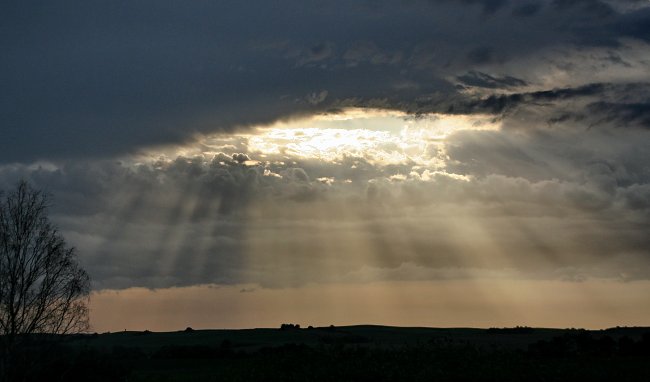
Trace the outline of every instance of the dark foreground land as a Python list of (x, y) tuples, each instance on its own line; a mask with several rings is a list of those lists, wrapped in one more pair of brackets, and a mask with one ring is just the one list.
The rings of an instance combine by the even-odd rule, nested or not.
[(142, 332), (126, 332), (69, 336), (58, 342), (32, 340), (14, 360), (19, 380), (112, 381), (474, 381), (566, 381), (580, 380), (603, 381), (650, 381), (650, 328), (617, 328), (595, 331), (572, 329), (533, 329), (524, 327), (497, 329), (467, 329), (406, 328), (375, 326), (355, 326), (300, 329), (286, 325), (284, 329), (219, 330), (190, 330), (164, 333)]

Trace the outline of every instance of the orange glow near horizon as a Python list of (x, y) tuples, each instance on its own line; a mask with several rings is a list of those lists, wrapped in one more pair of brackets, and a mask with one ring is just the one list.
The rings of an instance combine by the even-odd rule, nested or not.
[[(175, 331), (189, 326), (195, 329), (278, 327), (282, 323), (289, 322), (316, 326), (374, 324), (397, 326), (443, 327), (510, 327), (518, 325), (559, 328), (580, 327), (596, 329), (618, 326), (647, 326), (650, 307), (645, 303), (650, 282), (642, 281), (625, 283), (610, 281), (563, 282), (559, 281), (500, 280), (474, 280), (472, 288), (464, 279), (421, 282), (385, 282), (358, 284), (309, 285), (298, 288), (266, 289), (248, 285), (224, 286), (199, 286), (151, 290), (142, 288), (133, 288), (120, 291), (98, 291), (93, 294), (91, 308), (92, 330), (99, 332), (129, 330)], [(497, 291), (507, 288), (511, 291), (507, 298)]]

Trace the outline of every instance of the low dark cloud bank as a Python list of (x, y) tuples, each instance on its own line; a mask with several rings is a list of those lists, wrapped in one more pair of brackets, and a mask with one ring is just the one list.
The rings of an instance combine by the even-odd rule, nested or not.
[[(620, 55), (631, 42), (644, 43), (650, 41), (650, 11), (637, 1), (451, 1), (413, 1), (332, 1), (181, 2), (167, 1), (110, 2), (91, 1), (41, 2), (5, 2), (0, 16), (0, 84), (1, 162), (107, 156), (132, 152), (144, 146), (187, 141), (197, 132), (231, 131), (235, 128), (337, 107), (373, 105), (416, 112), (454, 109), (449, 100), (460, 103), (455, 112), (474, 112), (461, 106), (478, 102), (489, 103), (495, 99), (476, 100), (490, 95), (467, 93), (467, 87), (503, 91), (536, 91), (577, 86), (560, 79), (541, 82), (543, 68), (562, 67), (569, 75), (586, 70), (567, 60), (564, 51), (606, 50), (620, 62), (606, 62), (608, 66), (622, 65)], [(646, 104), (626, 104), (601, 107), (606, 119), (639, 119), (638, 114), (648, 113)], [(503, 108), (498, 104), (481, 106), (478, 111), (499, 114)], [(533, 59), (537, 67), (518, 62)], [(615, 74), (603, 80), (619, 81)]]
[(133, 286), (162, 287), (215, 283), (221, 284), (252, 283), (268, 287), (296, 286), (314, 282), (359, 281), (381, 279), (408, 280), (500, 276), (580, 281), (594, 277), (627, 281), (650, 278), (647, 231), (650, 225), (650, 138), (645, 130), (622, 130), (613, 144), (610, 130), (514, 131), (506, 129), (499, 131), (459, 131), (446, 139), (444, 149), (448, 157), (443, 172), (406, 163), (389, 165), (372, 163), (370, 156), (344, 157), (331, 161), (282, 155), (257, 164), (248, 161), (262, 159), (256, 151), (224, 153), (175, 158), (138, 164), (103, 161), (71, 163), (52, 168), (24, 165), (6, 166), (0, 173), (0, 177), (6, 185), (24, 177), (55, 194), (53, 216), (70, 242), (77, 246), (97, 288), (121, 288)]

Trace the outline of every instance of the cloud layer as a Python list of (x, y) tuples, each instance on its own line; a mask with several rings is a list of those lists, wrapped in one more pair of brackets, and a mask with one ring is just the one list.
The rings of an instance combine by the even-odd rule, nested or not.
[(52, 216), (68, 240), (77, 247), (97, 289), (187, 286), (202, 284), (248, 284), (274, 288), (306, 284), (445, 279), (506, 278), (583, 281), (591, 278), (631, 280), (650, 279), (650, 166), (650, 9), (645, 1), (528, 1), (360, 1), (174, 2), (165, 1), (33, 3), (9, 2), (0, 16), (0, 185), (6, 189), (23, 177), (53, 193)]
[[(585, 86), (593, 83), (647, 82), (650, 11), (641, 1), (454, 1), (412, 1), (334, 2), (288, 1), (274, 2), (185, 2), (153, 1), (129, 2), (71, 1), (61, 4), (9, 1), (0, 17), (0, 46), (5, 53), (0, 60), (0, 119), (3, 128), (0, 144), (0, 162), (8, 162), (107, 156), (135, 152), (144, 146), (191, 141), (196, 133), (219, 132), (344, 106), (374, 106), (411, 111), (492, 112), (499, 115), (513, 101), (533, 102), (541, 96), (536, 91)], [(637, 102), (618, 99), (592, 107), (606, 117), (647, 124), (648, 97)], [(503, 92), (532, 94), (501, 97)], [(580, 91), (565, 90), (566, 97)]]
[[(203, 145), (184, 147), (195, 154), (155, 154), (110, 161), (69, 162), (59, 165), (5, 165), (0, 176), (7, 185), (23, 177), (53, 192), (56, 202), (52, 214), (67, 238), (79, 248), (98, 288), (163, 287), (216, 283), (221, 284), (253, 283), (268, 287), (299, 286), (307, 283), (497, 277), (574, 280), (597, 278), (624, 280), (648, 279), (650, 241), (646, 235), (650, 219), (650, 168), (650, 137), (644, 129), (601, 128), (588, 130), (566, 127), (549, 130), (545, 124), (520, 130), (507, 128), (492, 130), (470, 124), (442, 138), (419, 138), (418, 132), (430, 132), (447, 117), (427, 117), (415, 122), (396, 117), (381, 120), (407, 123), (401, 131), (371, 135), (361, 142), (362, 132), (354, 128), (337, 131), (363, 147), (361, 151), (324, 145), (307, 157), (301, 155), (299, 141), (285, 138), (287, 134), (304, 134), (304, 128), (293, 131), (288, 127), (242, 135), (222, 135), (206, 138)], [(330, 130), (319, 129), (320, 138), (332, 139)], [(298, 127), (317, 122), (307, 120), (295, 122)], [(352, 122), (344, 120), (335, 123), (348, 127)]]

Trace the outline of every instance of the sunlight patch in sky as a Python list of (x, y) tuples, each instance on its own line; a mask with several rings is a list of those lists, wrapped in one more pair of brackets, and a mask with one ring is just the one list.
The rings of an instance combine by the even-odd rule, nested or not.
[(348, 156), (363, 157), (370, 163), (381, 165), (405, 163), (411, 162), (422, 165), (442, 165), (441, 160), (444, 139), (458, 130), (497, 130), (499, 125), (486, 116), (459, 116), (435, 114), (413, 117), (401, 112), (375, 110), (351, 109), (339, 114), (329, 114), (319, 115), (308, 119), (277, 123), (271, 126), (258, 128), (256, 133), (248, 137), (248, 148), (250, 153), (259, 153), (260, 158), (284, 156), (319, 160), (333, 162)]
[(491, 117), (486, 115), (459, 115), (429, 114), (415, 117), (402, 112), (373, 109), (351, 108), (338, 113), (317, 115), (307, 118), (278, 122), (272, 125), (254, 128), (252, 132), (241, 133), (229, 135), (219, 134), (198, 137), (195, 143), (180, 147), (155, 150), (144, 155), (150, 158), (174, 158), (179, 156), (214, 155), (221, 153), (231, 154), (239, 152), (246, 153), (250, 158), (246, 164), (254, 165), (260, 162), (300, 159), (310, 159), (328, 162), (337, 162), (346, 157), (361, 157), (374, 165), (384, 165), (408, 163), (439, 168), (444, 165), (444, 140), (455, 132), (467, 130), (499, 130), (500, 124)]

